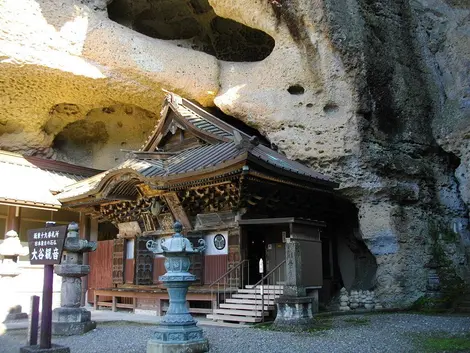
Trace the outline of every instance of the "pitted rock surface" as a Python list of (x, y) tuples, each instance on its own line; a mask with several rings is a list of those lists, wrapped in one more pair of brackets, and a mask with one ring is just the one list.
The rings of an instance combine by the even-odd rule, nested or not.
[(173, 9), (164, 1), (83, 1), (65, 0), (60, 3), (50, 0), (5, 0), (0, 5), (0, 66), (2, 74), (0, 89), (0, 148), (30, 154), (35, 154), (104, 169), (112, 167), (126, 157), (118, 150), (137, 149), (158, 119), (165, 89), (172, 90), (205, 106), (213, 106), (257, 129), (288, 156), (332, 176), (341, 183), (340, 191), (358, 208), (359, 222), (353, 238), (364, 242), (377, 264), (376, 294), (386, 306), (409, 304), (425, 292), (428, 270), (425, 266), (432, 257), (433, 232), (438, 224), (439, 242), (459, 275), (464, 279), (469, 271), (465, 248), (469, 242), (468, 225), (470, 145), (470, 7), (466, 1), (450, 0), (349, 1), (341, 0), (178, 1)]

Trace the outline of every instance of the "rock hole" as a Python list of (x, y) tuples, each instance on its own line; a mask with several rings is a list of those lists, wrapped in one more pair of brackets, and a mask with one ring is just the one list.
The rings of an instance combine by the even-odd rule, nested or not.
[(338, 105), (337, 105), (334, 103), (329, 103), (325, 105), (323, 109), (326, 114), (329, 114), (336, 113), (339, 109)]
[(297, 84), (295, 85), (291, 85), (287, 90), (290, 94), (295, 95), (299, 95), (304, 94), (305, 90), (303, 86)]
[(217, 16), (207, 0), (175, 0), (171, 1), (151, 0), (114, 0), (108, 7), (108, 14), (110, 19), (122, 25), (130, 28), (138, 32), (154, 38), (177, 41), (176, 45), (193, 49), (213, 55), (221, 60), (243, 62), (260, 61), (266, 58), (274, 48), (275, 42), (273, 38), (263, 31), (251, 28), (235, 21)]

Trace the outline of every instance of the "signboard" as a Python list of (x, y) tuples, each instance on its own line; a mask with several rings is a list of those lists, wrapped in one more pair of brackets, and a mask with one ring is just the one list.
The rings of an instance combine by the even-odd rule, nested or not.
[(67, 225), (59, 226), (36, 229), (29, 230), (27, 231), (28, 239), (30, 263), (33, 265), (52, 265), (60, 263), (65, 239), (67, 232)]

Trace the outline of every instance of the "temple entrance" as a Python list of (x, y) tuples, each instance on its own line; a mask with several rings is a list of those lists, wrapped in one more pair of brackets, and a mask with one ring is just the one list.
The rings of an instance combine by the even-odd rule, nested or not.
[[(268, 273), (283, 261), (285, 260), (285, 239), (288, 232), (288, 224), (276, 224), (272, 225), (266, 224), (260, 225), (256, 225), (247, 225), (242, 227), (242, 247), (245, 254), (245, 258), (249, 260), (249, 284), (254, 284), (260, 280), (262, 276), (259, 272), (259, 260), (263, 258), (264, 268), (264, 275)], [(282, 268), (277, 275), (276, 282), (282, 283), (284, 280), (284, 272)], [(266, 219), (267, 223), (270, 220)]]

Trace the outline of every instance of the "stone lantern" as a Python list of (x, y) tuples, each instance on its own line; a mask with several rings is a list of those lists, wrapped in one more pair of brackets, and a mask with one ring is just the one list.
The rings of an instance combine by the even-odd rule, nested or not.
[(90, 242), (83, 239), (79, 239), (77, 223), (73, 222), (68, 226), (68, 231), (64, 246), (64, 251), (60, 265), (56, 265), (54, 270), (56, 274), (62, 277), (61, 294), (61, 307), (54, 309), (52, 315), (52, 334), (57, 335), (73, 335), (85, 333), (96, 327), (96, 323), (91, 320), (91, 312), (81, 307), (82, 278), (90, 272), (90, 265), (83, 265), (83, 253), (88, 252), (95, 251), (97, 246), (96, 242)]
[(0, 303), (0, 317), (6, 321), (23, 319), (27, 318), (27, 314), (22, 312), (22, 308), (21, 305), (15, 305), (17, 295), (15, 292), (16, 284), (14, 278), (20, 274), (20, 270), (17, 262), (19, 256), (24, 256), (28, 254), (28, 247), (22, 247), (17, 231), (11, 230), (5, 234), (5, 239), (1, 245), (0, 243), (0, 255), (4, 256), (0, 266), (0, 288), (2, 288), (2, 303)]
[(28, 247), (22, 247), (17, 231), (11, 230), (5, 234), (5, 239), (1, 245), (0, 243), (0, 255), (4, 256), (0, 268), (0, 276), (16, 277), (20, 273), (18, 268), (17, 261), (19, 256), (24, 256), (28, 254)]
[(169, 299), (169, 308), (158, 327), (153, 337), (148, 341), (147, 348), (147, 353), (158, 353), (189, 352), (193, 353), (206, 352), (209, 350), (208, 340), (203, 335), (202, 329), (196, 326), (196, 322), (188, 310), (186, 303), (186, 296), (189, 285), (196, 280), (195, 276), (188, 272), (191, 263), (189, 256), (201, 252), (205, 249), (205, 244), (203, 239), (199, 240), (200, 247), (194, 248), (189, 240), (181, 235), (182, 225), (180, 222), (176, 221), (174, 225), (175, 234), (171, 238), (163, 239), (160, 243), (150, 240), (146, 245), (149, 250), (156, 254), (163, 254), (165, 257), (165, 268), (168, 272), (159, 278), (168, 289)]

